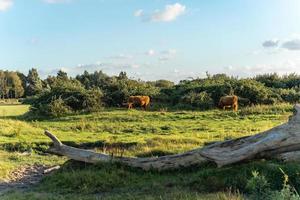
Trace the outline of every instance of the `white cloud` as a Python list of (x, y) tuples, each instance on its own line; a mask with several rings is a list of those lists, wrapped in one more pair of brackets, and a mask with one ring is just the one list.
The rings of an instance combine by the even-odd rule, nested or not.
[(223, 68), (227, 71), (230, 71), (234, 69), (235, 68), (231, 65), (227, 66)]
[(35, 45), (39, 43), (39, 42), (38, 38), (34, 37), (29, 40), (30, 44), (31, 44)]
[(0, 0), (0, 13), (1, 11), (5, 11), (8, 10), (11, 6), (12, 8), (13, 2), (13, 0)]
[(142, 9), (140, 9), (136, 11), (135, 10), (134, 15), (135, 17), (139, 17), (143, 16), (144, 12)]
[(177, 50), (175, 49), (168, 49), (170, 50), (166, 50), (161, 52), (161, 56), (159, 58), (160, 61), (167, 61), (173, 58), (174, 58), (175, 54), (177, 54)]
[(183, 15), (186, 9), (186, 6), (180, 4), (180, 3), (176, 3), (172, 5), (166, 5), (164, 10), (162, 11), (158, 11), (160, 10), (155, 11), (151, 16), (151, 21), (158, 22), (168, 22), (173, 21), (178, 17), (181, 15)]
[[(224, 72), (231, 75), (235, 75), (245, 77), (249, 77), (260, 74), (273, 73), (275, 72), (282, 75), (292, 73), (300, 73), (300, 62), (295, 60), (286, 60), (276, 64), (275, 63), (263, 64), (259, 64), (251, 66), (238, 66), (232, 67), (234, 66), (228, 66), (224, 67)], [(221, 72), (217, 72), (215, 73), (219, 73)]]
[(138, 64), (134, 64), (136, 63), (128, 65), (127, 64), (127, 68), (134, 68), (132, 69), (140, 68), (140, 65)]
[(291, 39), (293, 40), (289, 40), (283, 43), (281, 47), (289, 50), (300, 50), (300, 39)]
[(269, 48), (278, 47), (279, 43), (279, 40), (277, 39), (273, 39), (271, 40), (267, 40), (262, 43), (262, 46), (266, 48)]
[(42, 0), (45, 2), (51, 4), (62, 3), (66, 3), (72, 1), (70, 0)]
[(273, 47), (265, 47), (264, 49), (260, 49), (253, 51), (250, 53), (248, 54), (253, 55), (260, 55), (264, 54), (271, 55), (277, 54), (282, 52), (282, 48), (276, 47), (271, 48)]
[(91, 73), (95, 71), (102, 70), (102, 71), (111, 72), (119, 72), (125, 70), (132, 70), (137, 69), (141, 67), (139, 64), (135, 63), (127, 63), (105, 62), (101, 62), (99, 61), (94, 64), (78, 64), (77, 66), (65, 67), (61, 67), (47, 71), (42, 71), (43, 76), (44, 74), (48, 75), (50, 74), (54, 75), (60, 70), (62, 70), (66, 72), (71, 76), (75, 76), (79, 74), (82, 74), (85, 70)]
[(76, 68), (79, 68), (81, 70), (92, 70), (92, 71), (101, 69), (106, 70), (122, 69), (139, 68), (140, 66), (138, 64), (134, 63), (123, 63), (105, 62), (98, 62), (95, 64), (81, 65)]
[(160, 56), (159, 59), (161, 61), (167, 61), (171, 59), (171, 57), (164, 55), (165, 56)]
[(201, 78), (206, 77), (206, 73), (204, 72), (197, 72), (182, 70), (174, 69), (173, 74), (171, 71), (166, 77), (165, 75), (165, 79), (177, 82), (177, 83), (182, 80), (187, 80), (187, 79), (191, 80), (197, 78)]
[(166, 5), (164, 10), (157, 10), (150, 14), (145, 14), (144, 10), (141, 9), (134, 12), (134, 16), (137, 17), (141, 17), (143, 22), (144, 21), (161, 22), (170, 22), (175, 20), (180, 16), (184, 14), (186, 10), (186, 6), (183, 5), (179, 3), (177, 3), (170, 5)]
[(161, 54), (166, 55), (174, 55), (178, 52), (177, 51), (176, 49), (171, 49), (163, 51), (162, 50)]
[(134, 57), (132, 55), (124, 54), (120, 54), (116, 56), (112, 56), (108, 58), (117, 59), (131, 59)]
[(147, 51), (146, 54), (146, 55), (151, 56), (155, 55), (157, 53), (152, 49), (151, 49)]
[(203, 72), (196, 72), (184, 70), (181, 66), (180, 68), (182, 69), (176, 68), (170, 69), (163, 72), (161, 71), (152, 71), (154, 70), (141, 72), (135, 71), (133, 71), (127, 74), (132, 75), (134, 76), (134, 78), (151, 81), (163, 79), (173, 81), (177, 83), (181, 80), (192, 79), (194, 79), (200, 77), (205, 77), (207, 73)]
[(284, 49), (292, 51), (295, 51), (300, 50), (300, 39), (299, 35), (297, 36), (295, 36), (289, 39), (283, 40), (282, 44), (280, 46), (280, 41), (279, 39), (275, 39), (267, 40), (262, 43), (262, 46), (266, 49), (277, 50)]

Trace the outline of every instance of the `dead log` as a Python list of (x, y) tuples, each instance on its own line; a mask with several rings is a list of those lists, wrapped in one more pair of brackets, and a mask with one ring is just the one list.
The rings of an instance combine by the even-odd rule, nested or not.
[(123, 163), (129, 166), (141, 168), (145, 170), (154, 169), (160, 170), (169, 169), (173, 169), (203, 163), (208, 161), (201, 156), (197, 150), (192, 151), (180, 154), (158, 157), (145, 158), (123, 157), (116, 157), (105, 154), (93, 152), (93, 151), (76, 148), (65, 145), (60, 142), (53, 134), (48, 131), (44, 131), (46, 135), (51, 138), (54, 144), (53, 147), (49, 148), (48, 151), (55, 154), (66, 156), (71, 159), (88, 163), (108, 162), (112, 162), (114, 161)]
[(60, 169), (60, 166), (58, 165), (56, 166), (55, 166), (48, 168), (43, 171), (43, 174), (48, 174), (56, 170)]
[(48, 131), (44, 133), (53, 141), (54, 145), (48, 150), (51, 152), (57, 154), (66, 156), (71, 159), (88, 163), (109, 162), (115, 161), (120, 162), (132, 167), (141, 168), (145, 170), (154, 169), (159, 170), (176, 169), (181, 167), (185, 167), (193, 165), (200, 165), (209, 162), (214, 162), (220, 167), (231, 164), (258, 158), (264, 158), (268, 159), (273, 158), (285, 161), (300, 161), (300, 105), (295, 105), (295, 113), (288, 122), (271, 129), (255, 135), (216, 143), (180, 154), (157, 157), (146, 158), (124, 157), (117, 157), (82, 149), (72, 147), (62, 144), (57, 137)]

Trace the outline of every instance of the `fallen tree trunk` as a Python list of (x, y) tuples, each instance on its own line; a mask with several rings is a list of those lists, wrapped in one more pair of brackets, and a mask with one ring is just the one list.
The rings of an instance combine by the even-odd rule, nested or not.
[(53, 141), (54, 145), (48, 150), (51, 152), (57, 154), (66, 156), (71, 159), (88, 163), (107, 162), (115, 161), (123, 163), (129, 166), (141, 168), (145, 170), (153, 169), (160, 170), (174, 169), (194, 165), (200, 165), (209, 162), (215, 162), (219, 167), (243, 161), (259, 158), (274, 158), (286, 161), (300, 161), (300, 105), (296, 105), (295, 108), (296, 112), (295, 113), (288, 122), (256, 135), (215, 143), (205, 147), (179, 154), (157, 157), (145, 158), (123, 157), (114, 157), (109, 155), (72, 147), (62, 144), (57, 137), (48, 131), (44, 133)]

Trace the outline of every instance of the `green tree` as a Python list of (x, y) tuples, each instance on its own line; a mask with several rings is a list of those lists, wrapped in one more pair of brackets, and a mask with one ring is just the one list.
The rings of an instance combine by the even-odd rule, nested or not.
[(9, 98), (18, 98), (24, 95), (24, 89), (22, 85), (22, 82), (20, 78), (16, 72), (8, 72), (7, 74), (8, 78), (7, 76), (9, 91)]
[(27, 85), (25, 93), (26, 93), (26, 96), (33, 96), (42, 92), (43, 88), (42, 84), (42, 80), (41, 80), (37, 71), (37, 69), (33, 68), (32, 68), (29, 72), (27, 76)]
[(23, 74), (23, 73), (16, 71), (18, 72), (16, 72), (20, 79), (22, 83), (22, 86), (24, 90), (24, 95), (23, 96), (27, 95), (25, 93), (27, 83), (27, 79), (26, 75)]
[(174, 86), (174, 83), (172, 81), (166, 80), (160, 79), (162, 80), (151, 81), (153, 82), (147, 82), (150, 84), (156, 87), (161, 88), (170, 88)]
[(22, 83), (22, 81), (16, 72), (2, 71), (0, 71), (0, 97), (3, 98), (18, 98), (23, 96), (24, 94), (24, 89)]
[(68, 77), (67, 73), (61, 70), (59, 70), (57, 74), (57, 78), (60, 79), (67, 80), (68, 78)]
[(3, 71), (0, 71), (0, 97), (4, 99), (5, 97), (6, 99), (9, 91), (7, 84), (7, 73)]

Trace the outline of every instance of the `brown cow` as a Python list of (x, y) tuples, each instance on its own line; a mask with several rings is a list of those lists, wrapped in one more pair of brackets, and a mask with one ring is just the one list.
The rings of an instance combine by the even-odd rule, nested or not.
[(145, 111), (150, 104), (150, 97), (148, 96), (130, 96), (128, 99), (127, 103), (128, 107), (128, 109), (132, 109), (134, 105), (135, 106), (138, 106), (144, 108)]
[(226, 107), (232, 107), (234, 111), (237, 111), (238, 109), (238, 97), (234, 95), (232, 96), (225, 96), (221, 97), (219, 103), (219, 107), (225, 110)]

